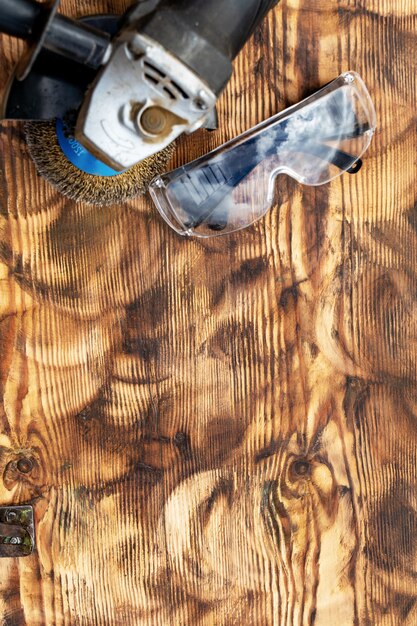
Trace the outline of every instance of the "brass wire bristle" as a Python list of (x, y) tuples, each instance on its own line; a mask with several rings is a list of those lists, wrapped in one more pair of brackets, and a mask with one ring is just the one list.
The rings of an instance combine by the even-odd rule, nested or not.
[(68, 160), (62, 151), (56, 135), (56, 125), (54, 121), (26, 122), (25, 127), (26, 139), (30, 154), (39, 173), (64, 195), (76, 201), (103, 206), (123, 202), (134, 197), (145, 194), (152, 179), (164, 171), (174, 151), (174, 143), (152, 156), (135, 165), (127, 171), (111, 177), (91, 175), (80, 170)]

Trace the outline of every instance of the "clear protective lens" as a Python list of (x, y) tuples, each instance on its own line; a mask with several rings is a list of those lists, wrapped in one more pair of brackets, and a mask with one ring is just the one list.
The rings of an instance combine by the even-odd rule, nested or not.
[(246, 227), (263, 216), (273, 204), (276, 176), (284, 172), (304, 185), (321, 185), (353, 168), (369, 145), (376, 126), (376, 115), (371, 98), (361, 78), (355, 72), (348, 72), (300, 103), (269, 119), (208, 154), (182, 167), (154, 179), (150, 186), (151, 197), (162, 216), (175, 231), (182, 235), (208, 237), (229, 233)]

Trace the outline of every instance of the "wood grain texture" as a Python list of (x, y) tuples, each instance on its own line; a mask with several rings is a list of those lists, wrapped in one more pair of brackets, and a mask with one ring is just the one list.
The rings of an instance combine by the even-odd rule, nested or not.
[[(362, 74), (375, 100), (379, 128), (361, 172), (318, 188), (304, 188), (282, 176), (277, 185), (278, 204), (257, 226), (214, 241), (187, 241), (176, 236), (160, 220), (147, 199), (101, 209), (67, 201), (36, 174), (18, 123), (1, 125), (0, 272), (0, 504), (32, 502), (35, 506), (38, 550), (31, 558), (0, 561), (0, 622), (4, 626), (417, 626), (417, 315), (416, 56), (417, 0), (282, 0), (238, 59), (234, 78), (220, 105), (221, 130), (212, 134), (200, 133), (180, 141), (176, 161), (184, 162), (298, 100), (349, 68)], [(62, 11), (72, 15), (125, 9), (124, 1), (62, 1)], [(22, 46), (4, 36), (0, 56), (0, 82), (3, 86)], [(20, 458), (32, 458), (33, 469), (25, 474), (16, 466)]]

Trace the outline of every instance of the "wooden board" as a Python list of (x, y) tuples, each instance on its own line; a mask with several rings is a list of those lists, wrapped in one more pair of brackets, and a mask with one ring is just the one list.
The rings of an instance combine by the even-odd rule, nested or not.
[[(361, 73), (375, 99), (379, 128), (360, 173), (317, 188), (304, 188), (283, 176), (277, 184), (278, 205), (253, 228), (213, 241), (183, 240), (168, 229), (147, 200), (99, 209), (67, 201), (36, 174), (18, 123), (1, 126), (0, 297), (0, 504), (34, 503), (38, 549), (31, 558), (0, 560), (0, 618), (2, 626), (307, 626), (417, 626), (417, 393), (416, 389), (417, 327), (416, 48), (417, 0), (282, 0), (236, 63), (236, 74), (220, 105), (221, 130), (210, 135), (201, 133), (180, 142), (176, 162), (183, 162), (309, 94), (348, 68)], [(125, 9), (124, 1), (62, 1), (62, 11), (72, 15)], [(0, 58), (2, 86), (22, 48), (4, 36)], [(24, 474), (15, 466), (20, 458), (31, 458), (34, 469)]]

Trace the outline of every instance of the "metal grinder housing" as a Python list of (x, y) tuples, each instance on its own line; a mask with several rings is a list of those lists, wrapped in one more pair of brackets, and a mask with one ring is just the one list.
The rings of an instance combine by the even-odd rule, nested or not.
[[(232, 62), (259, 23), (278, 0), (143, 0), (134, 4), (122, 18), (108, 16), (75, 22), (56, 13), (58, 0), (46, 8), (33, 0), (0, 0), (0, 29), (12, 35), (30, 39), (34, 42), (24, 71), (19, 63), (3, 106), (3, 117), (17, 119), (48, 119), (65, 116), (71, 110), (76, 112), (75, 137), (99, 159), (118, 171), (123, 171), (164, 148), (183, 132), (190, 133), (205, 125), (210, 126), (217, 100), (232, 75)], [(25, 12), (26, 27), (22, 26)]]

